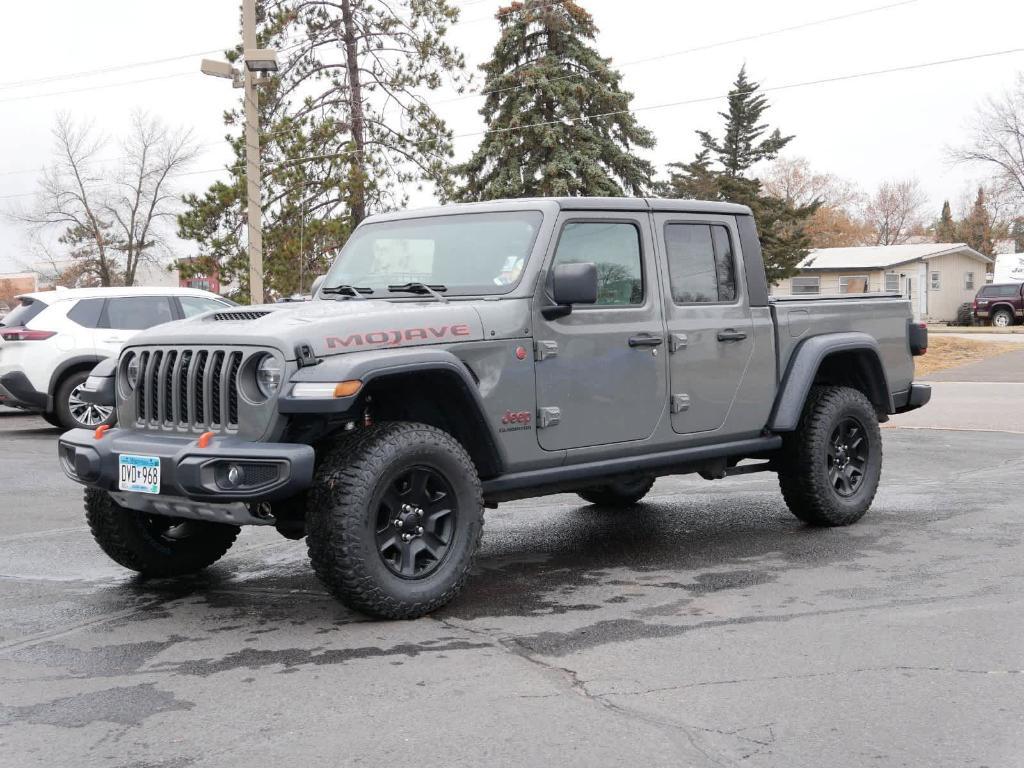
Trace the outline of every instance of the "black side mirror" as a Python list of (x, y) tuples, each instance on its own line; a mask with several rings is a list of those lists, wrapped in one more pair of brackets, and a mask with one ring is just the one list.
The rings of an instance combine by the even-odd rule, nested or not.
[(598, 294), (598, 277), (596, 265), (590, 262), (558, 265), (553, 269), (552, 294), (556, 306), (544, 308), (543, 315), (548, 319), (553, 319), (570, 314), (574, 304), (593, 304), (597, 302)]

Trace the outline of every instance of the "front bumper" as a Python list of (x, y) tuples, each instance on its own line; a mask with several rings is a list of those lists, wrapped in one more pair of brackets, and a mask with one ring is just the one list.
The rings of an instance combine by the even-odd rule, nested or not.
[[(119, 455), (128, 454), (159, 458), (161, 473), (160, 495), (151, 498), (173, 497), (212, 503), (244, 502), (254, 504), (291, 498), (307, 489), (312, 484), (315, 456), (312, 446), (289, 443), (257, 443), (226, 436), (213, 438), (207, 447), (200, 448), (195, 438), (165, 435), (122, 429), (111, 429), (98, 439), (92, 430), (74, 429), (59, 438), (58, 453), (63, 471), (73, 480), (87, 486), (113, 492), (119, 492)], [(227, 470), (233, 465), (241, 469), (242, 484), (231, 486), (227, 479)]]
[(918, 409), (927, 404), (931, 400), (932, 391), (930, 385), (920, 384), (912, 384), (909, 390), (893, 394), (893, 397), (897, 415)]
[(0, 404), (32, 411), (46, 411), (48, 398), (47, 393), (37, 391), (23, 372), (19, 371), (12, 371), (0, 376)]

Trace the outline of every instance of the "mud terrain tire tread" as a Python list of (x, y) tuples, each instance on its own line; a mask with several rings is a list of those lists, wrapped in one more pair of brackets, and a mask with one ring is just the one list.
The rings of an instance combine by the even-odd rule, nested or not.
[[(432, 426), (410, 422), (383, 422), (354, 432), (340, 440), (320, 462), (310, 491), (307, 512), (307, 545), (312, 566), (317, 576), (333, 595), (346, 606), (372, 617), (390, 619), (412, 619), (426, 615), (454, 599), (464, 586), (480, 543), (483, 527), (483, 498), (476, 467), (462, 445), (450, 434)], [(418, 447), (431, 451), (442, 450), (457, 464), (461, 477), (448, 478), (456, 489), (462, 480), (469, 488), (458, 497), (458, 513), (456, 523), (465, 542), (447, 555), (456, 559), (444, 565), (441, 588), (433, 593), (410, 597), (395, 593), (405, 590), (409, 596), (413, 591), (396, 579), (381, 584), (379, 553), (364, 540), (368, 505), (375, 492), (378, 482), (396, 458)]]

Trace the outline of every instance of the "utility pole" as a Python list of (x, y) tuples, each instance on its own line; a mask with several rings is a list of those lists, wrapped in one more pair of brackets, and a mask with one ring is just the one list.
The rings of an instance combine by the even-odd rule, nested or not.
[(258, 86), (279, 69), (276, 51), (269, 49), (257, 49), (256, 12), (256, 0), (242, 0), (242, 28), (244, 69), (240, 70), (225, 62), (203, 59), (200, 70), (205, 74), (232, 80), (233, 88), (244, 88), (245, 144), (247, 195), (247, 222), (250, 304), (261, 304), (265, 301), (264, 291), (262, 245), (262, 182), (261, 171)]
[[(244, 72), (245, 81), (244, 92), (247, 198), (247, 221), (250, 304), (262, 304), (264, 300), (262, 238), (262, 190), (257, 73), (247, 66)], [(243, 48), (245, 52), (257, 49), (256, 23), (256, 0), (242, 0), (242, 26)]]

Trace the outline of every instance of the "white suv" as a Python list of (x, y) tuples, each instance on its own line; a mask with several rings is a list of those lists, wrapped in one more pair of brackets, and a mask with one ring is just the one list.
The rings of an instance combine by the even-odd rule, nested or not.
[(98, 288), (61, 290), (27, 294), (18, 297), (19, 304), (0, 321), (0, 404), (40, 413), (51, 424), (65, 428), (93, 428), (115, 420), (111, 409), (92, 405), (79, 399), (81, 388), (90, 371), (101, 360), (118, 355), (123, 345), (133, 334), (159, 324), (233, 306), (233, 302), (206, 291), (181, 288)]

